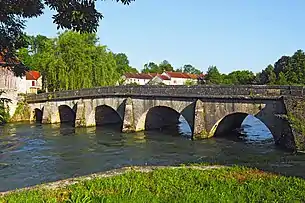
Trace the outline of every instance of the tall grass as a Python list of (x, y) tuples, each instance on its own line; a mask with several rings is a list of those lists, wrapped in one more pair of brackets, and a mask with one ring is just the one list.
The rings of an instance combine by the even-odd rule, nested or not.
[(286, 177), (264, 172), (256, 169), (249, 169), (242, 167), (236, 167), (207, 170), (193, 169), (184, 167), (176, 169), (167, 168), (163, 169), (158, 169), (148, 173), (140, 172), (128, 172), (122, 175), (105, 178), (97, 178), (59, 189), (39, 189), (13, 193), (3, 197), (0, 202), (20, 202), (24, 203), (29, 202), (33, 203), (40, 202), (63, 202), (84, 203), (89, 202), (93, 203), (98, 202), (130, 202), (134, 203), (153, 202), (305, 202), (305, 180), (293, 177)]

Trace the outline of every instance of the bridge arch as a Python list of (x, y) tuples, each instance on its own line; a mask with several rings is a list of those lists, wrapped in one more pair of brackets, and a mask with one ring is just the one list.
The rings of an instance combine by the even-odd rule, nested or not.
[(171, 127), (177, 128), (178, 123), (179, 125), (179, 119), (181, 115), (186, 121), (188, 125), (191, 129), (192, 131), (192, 128), (187, 118), (184, 117), (183, 114), (172, 108), (167, 106), (154, 106), (145, 111), (138, 120), (136, 126), (136, 131), (149, 130), (155, 130), (157, 129), (162, 130), (168, 128), (173, 128)]
[(116, 110), (109, 106), (104, 104), (105, 105), (102, 105), (96, 106), (94, 112), (90, 113), (92, 114), (91, 116), (92, 118), (94, 113), (94, 117), (96, 126), (100, 126), (112, 124), (119, 124), (121, 127), (123, 124), (123, 119), (121, 115)]
[(233, 112), (235, 113), (231, 113), (225, 116), (216, 122), (209, 133), (210, 137), (215, 136), (227, 136), (228, 134), (232, 134), (233, 131), (240, 128), (241, 127), (243, 122), (246, 118), (247, 116), (251, 115), (253, 116), (261, 122), (271, 133), (275, 141), (275, 136), (273, 131), (272, 133), (272, 127), (267, 124), (263, 119), (260, 119), (258, 115), (253, 115), (248, 113), (240, 112)]
[(77, 108), (77, 104), (74, 105), (72, 109), (70, 106), (63, 104), (65, 105), (59, 105), (58, 108), (59, 115), (60, 119), (60, 123), (72, 123), (73, 125), (75, 124), (76, 112)]
[(33, 111), (34, 114), (33, 119), (35, 122), (42, 122), (44, 108), (43, 106), (42, 109), (38, 108), (35, 108)]

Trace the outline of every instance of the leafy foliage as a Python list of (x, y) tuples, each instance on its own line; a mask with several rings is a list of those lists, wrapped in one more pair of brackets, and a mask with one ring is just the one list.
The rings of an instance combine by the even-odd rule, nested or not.
[(160, 73), (160, 74), (164, 72), (165, 71), (173, 71), (174, 69), (172, 65), (166, 60), (163, 61), (158, 65), (153, 62), (150, 62), (144, 65), (144, 70), (143, 68), (142, 73)]
[(181, 68), (176, 70), (177, 72), (181, 72), (193, 74), (198, 74), (196, 75), (202, 74), (202, 70), (201, 72), (200, 70), (195, 68), (195, 67), (190, 64), (187, 64), (185, 65)]
[(252, 71), (244, 70), (234, 71), (228, 74), (221, 74), (218, 69), (214, 66), (210, 66), (205, 77), (207, 83), (212, 84), (220, 84), (243, 85), (249, 84), (272, 85), (305, 85), (305, 54), (302, 50), (298, 50), (291, 56), (283, 56), (273, 65), (269, 65), (263, 70), (255, 75)]
[[(7, 105), (10, 101), (11, 103), (11, 100), (7, 98), (1, 97), (0, 100), (0, 124), (2, 124), (8, 121), (9, 117), (8, 107)], [(5, 92), (1, 91), (0, 91), (0, 96)]]
[(133, 68), (129, 65), (129, 61), (127, 56), (125, 55), (127, 54), (121, 53), (117, 53), (119, 54), (114, 54), (114, 57), (116, 61), (117, 68), (117, 72), (121, 75), (127, 72), (132, 73), (136, 73), (138, 72), (137, 69)]
[(123, 53), (115, 54), (108, 50), (107, 46), (97, 45), (98, 39), (95, 34), (85, 33), (81, 34), (76, 32), (69, 31), (61, 34), (58, 37), (51, 39), (39, 35), (35, 37), (31, 37), (31, 42), (29, 47), (20, 49), (17, 56), (28, 66), (37, 70), (42, 73), (44, 89), (47, 89), (51, 91), (62, 90), (68, 90), (94, 87), (98, 86), (115, 85), (123, 73), (134, 71), (136, 70), (130, 66), (127, 56)]
[[(5, 66), (11, 66), (17, 75), (22, 75), (28, 69), (25, 65), (16, 61), (11, 62), (10, 59), (14, 58), (15, 51), (27, 45), (28, 40), (23, 31), (25, 27), (25, 20), (30, 18), (37, 17), (43, 14), (43, 10), (46, 6), (55, 11), (55, 15), (53, 17), (53, 22), (57, 24), (58, 28), (69, 29), (76, 31), (92, 33), (96, 31), (99, 24), (99, 20), (104, 16), (96, 10), (96, 4), (97, 0), (16, 0), (7, 0), (1, 1), (0, 12), (0, 50), (3, 54), (6, 62)], [(133, 0), (115, 0), (113, 1), (120, 2), (125, 5), (129, 5)]]

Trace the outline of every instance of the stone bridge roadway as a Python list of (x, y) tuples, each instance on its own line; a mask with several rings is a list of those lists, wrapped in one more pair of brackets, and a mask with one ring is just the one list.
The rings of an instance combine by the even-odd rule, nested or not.
[(130, 132), (175, 126), (178, 122), (180, 115), (184, 117), (190, 126), (194, 139), (207, 138), (214, 136), (224, 135), (239, 127), (247, 115), (252, 114), (262, 121), (269, 129), (273, 135), (276, 144), (288, 149), (297, 150), (302, 150), (304, 147), (303, 136), (294, 132), (293, 127), (287, 118), (288, 112), (287, 105), (292, 105), (288, 102), (302, 99), (305, 91), (303, 87), (291, 86), (235, 86), (203, 85), (201, 86), (123, 86), (103, 87), (70, 91), (54, 92), (35, 95), (27, 95), (26, 100), (30, 107), (32, 113), (30, 120), (45, 123), (73, 122), (76, 127), (83, 127), (107, 124), (110, 123), (120, 123), (123, 132)]

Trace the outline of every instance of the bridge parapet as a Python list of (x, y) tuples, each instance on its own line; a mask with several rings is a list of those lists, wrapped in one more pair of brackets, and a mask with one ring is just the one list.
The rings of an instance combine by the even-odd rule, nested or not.
[(245, 85), (241, 86), (218, 85), (199, 85), (197, 86), (117, 86), (101, 87), (86, 89), (63, 91), (44, 93), (36, 95), (29, 95), (25, 98), (29, 103), (36, 102), (60, 100), (72, 99), (87, 98), (93, 98), (107, 96), (137, 96), (182, 97), (195, 97), (199, 98), (204, 97), (212, 97), (219, 96), (223, 97), (230, 96), (228, 97), (236, 96), (267, 97), (290, 96), (304, 96), (305, 91), (303, 86), (276, 86), (254, 85)]

